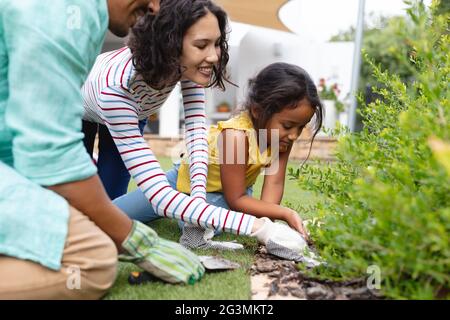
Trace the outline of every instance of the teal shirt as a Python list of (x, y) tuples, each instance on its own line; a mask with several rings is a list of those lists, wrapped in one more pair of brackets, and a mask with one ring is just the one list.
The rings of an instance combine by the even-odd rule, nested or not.
[(60, 269), (62, 254), (67, 234), (69, 211), (67, 201), (55, 193), (42, 187), (85, 179), (96, 174), (96, 169), (82, 144), (81, 121), (83, 110), (81, 88), (101, 48), (108, 24), (107, 0), (0, 0), (0, 254), (34, 261), (54, 270)]

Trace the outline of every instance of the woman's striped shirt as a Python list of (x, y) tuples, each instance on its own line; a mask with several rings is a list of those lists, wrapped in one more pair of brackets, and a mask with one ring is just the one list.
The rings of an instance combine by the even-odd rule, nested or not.
[(190, 166), (191, 196), (172, 190), (158, 161), (139, 130), (138, 122), (159, 110), (175, 86), (171, 86), (160, 90), (156, 90), (147, 85), (134, 69), (131, 51), (127, 46), (121, 49), (101, 54), (97, 59), (82, 89), (85, 111), (84, 120), (102, 124), (107, 127), (115, 143), (125, 165), (138, 186), (143, 192), (158, 215), (188, 222), (207, 228), (217, 229), (238, 234), (250, 234), (255, 217), (206, 204), (206, 182), (208, 167), (208, 152), (204, 87), (190, 81), (181, 81), (185, 120), (185, 137)]

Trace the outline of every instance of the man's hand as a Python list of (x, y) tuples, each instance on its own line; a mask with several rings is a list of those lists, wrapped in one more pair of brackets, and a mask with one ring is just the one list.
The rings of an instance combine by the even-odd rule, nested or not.
[(199, 259), (196, 255), (177, 243), (160, 238), (154, 230), (147, 226), (137, 221), (133, 221), (133, 225), (132, 230), (122, 245), (123, 249), (127, 252), (120, 257), (122, 261), (133, 262), (149, 273), (169, 283), (178, 283), (193, 284), (202, 278), (205, 270)]

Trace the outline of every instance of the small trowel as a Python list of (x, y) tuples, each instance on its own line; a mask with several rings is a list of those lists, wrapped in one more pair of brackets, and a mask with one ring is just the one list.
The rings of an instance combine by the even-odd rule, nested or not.
[[(238, 263), (216, 256), (199, 256), (199, 259), (207, 272), (217, 272), (236, 269), (240, 267)], [(151, 274), (145, 271), (140, 272), (136, 271), (135, 272), (131, 272), (128, 278), (128, 282), (133, 285), (143, 284), (144, 283), (154, 281), (161, 281)]]

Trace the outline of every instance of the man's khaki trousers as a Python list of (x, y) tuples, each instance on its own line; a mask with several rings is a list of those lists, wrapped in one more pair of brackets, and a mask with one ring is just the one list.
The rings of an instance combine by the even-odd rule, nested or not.
[(75, 209), (71, 207), (68, 234), (65, 245), (60, 270), (54, 271), (36, 263), (0, 255), (0, 299), (100, 299), (114, 283), (117, 265), (117, 250), (112, 240), (87, 217)]

